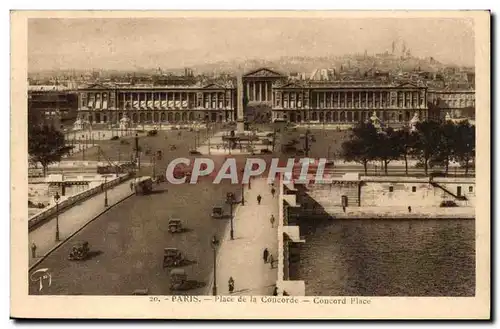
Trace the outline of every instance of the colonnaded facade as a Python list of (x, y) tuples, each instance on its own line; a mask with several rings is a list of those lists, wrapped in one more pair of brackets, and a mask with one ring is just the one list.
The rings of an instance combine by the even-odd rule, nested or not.
[(78, 90), (79, 98), (79, 105), (78, 110), (79, 118), (94, 124), (117, 124), (123, 118), (128, 118), (131, 124), (153, 123), (207, 122), (230, 122), (235, 120), (236, 99), (235, 88), (231, 86), (223, 86), (211, 84), (202, 87), (197, 86), (109, 86), (95, 84)]
[[(78, 108), (79, 118), (93, 123), (116, 124), (126, 116), (131, 124), (156, 123), (227, 122), (234, 122), (237, 118), (237, 97), (243, 97), (247, 101), (239, 103), (244, 105), (244, 119), (251, 120), (252, 116), (258, 115), (266, 121), (279, 120), (300, 123), (352, 123), (368, 120), (374, 116), (386, 123), (391, 124), (408, 123), (417, 113), (420, 120), (428, 118), (427, 86), (412, 83), (396, 84), (384, 84), (367, 81), (290, 81), (284, 74), (264, 68), (247, 73), (242, 76), (241, 90), (237, 90), (234, 83), (223, 85), (213, 83), (203, 86), (194, 85), (190, 86), (108, 86), (96, 84), (78, 90), (79, 99)], [(258, 114), (252, 114), (252, 108), (259, 108)]]
[(426, 95), (426, 87), (408, 83), (399, 85), (393, 84), (375, 84), (371, 82), (361, 81), (357, 82), (353, 81), (343, 82), (308, 82), (302, 83), (294, 82), (274, 87), (274, 100), (272, 109), (273, 119), (281, 119), (294, 122), (329, 123), (352, 123), (370, 120), (374, 115), (385, 123), (394, 124), (409, 122), (417, 113), (420, 119), (426, 119), (428, 115)]

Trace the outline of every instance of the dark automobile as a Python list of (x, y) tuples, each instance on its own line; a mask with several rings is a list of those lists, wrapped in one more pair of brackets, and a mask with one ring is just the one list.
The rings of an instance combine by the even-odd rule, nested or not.
[(458, 206), (454, 201), (450, 200), (446, 200), (441, 202), (440, 207), (458, 207)]

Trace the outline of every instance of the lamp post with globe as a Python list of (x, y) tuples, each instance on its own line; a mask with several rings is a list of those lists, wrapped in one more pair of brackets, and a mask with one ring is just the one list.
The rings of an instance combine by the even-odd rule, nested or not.
[(216, 262), (217, 252), (217, 247), (218, 247), (220, 242), (219, 241), (215, 235), (212, 237), (211, 244), (213, 251), (214, 271), (214, 277), (213, 279), (214, 281), (212, 289), (212, 293), (215, 297), (217, 294), (217, 283), (216, 278), (217, 280), (216, 270), (217, 266)]
[(54, 197), (54, 200), (56, 204), (56, 228), (55, 237), (55, 241), (58, 242), (60, 241), (59, 222), (59, 213), (58, 204), (60, 197), (57, 191)]

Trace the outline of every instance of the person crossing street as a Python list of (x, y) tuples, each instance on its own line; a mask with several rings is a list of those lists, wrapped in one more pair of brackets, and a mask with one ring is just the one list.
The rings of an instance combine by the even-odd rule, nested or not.
[(228, 287), (229, 293), (233, 293), (234, 289), (234, 279), (231, 277), (230, 276), (228, 283)]
[(257, 196), (257, 201), (259, 206), (261, 203), (262, 198), (260, 194)]

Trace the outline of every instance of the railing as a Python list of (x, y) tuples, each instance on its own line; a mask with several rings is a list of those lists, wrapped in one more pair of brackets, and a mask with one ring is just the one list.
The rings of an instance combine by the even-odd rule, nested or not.
[(84, 200), (109, 188), (117, 185), (130, 178), (131, 174), (129, 173), (117, 178), (106, 183), (101, 184), (95, 187), (78, 194), (71, 196), (65, 200), (61, 202), (56, 206), (56, 204), (51, 205), (43, 211), (31, 217), (28, 222), (28, 227), (29, 231), (33, 230), (36, 227), (56, 214), (56, 211), (59, 211), (59, 213), (72, 206), (76, 203)]

